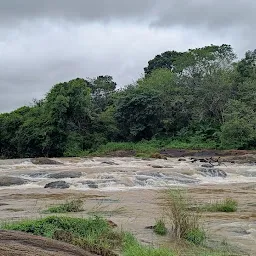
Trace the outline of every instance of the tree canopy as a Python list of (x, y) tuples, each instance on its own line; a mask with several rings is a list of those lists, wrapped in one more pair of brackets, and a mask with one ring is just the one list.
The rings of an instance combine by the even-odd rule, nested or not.
[(185, 141), (201, 141), (214, 144), (216, 148), (250, 149), (256, 147), (256, 50), (247, 51), (241, 60), (236, 60), (236, 55), (230, 45), (223, 44), (219, 46), (213, 45), (189, 50), (185, 52), (167, 51), (158, 55), (148, 62), (148, 66), (144, 68), (145, 74), (133, 84), (119, 89), (110, 75), (103, 75), (93, 78), (79, 78), (66, 82), (54, 85), (44, 98), (39, 100), (34, 100), (30, 106), (25, 106), (9, 113), (0, 113), (0, 157), (12, 158), (18, 157), (57, 156), (75, 156), (85, 152), (94, 151), (100, 146), (109, 142), (134, 142), (153, 139), (163, 139)]

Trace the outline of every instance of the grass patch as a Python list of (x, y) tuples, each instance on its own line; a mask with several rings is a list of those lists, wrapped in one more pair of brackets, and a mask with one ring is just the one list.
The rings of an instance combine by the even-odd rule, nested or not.
[(168, 219), (171, 225), (172, 231), (174, 238), (179, 239), (185, 239), (196, 244), (201, 244), (206, 239), (205, 234), (200, 224), (200, 220), (201, 216), (199, 213), (190, 211), (191, 205), (191, 200), (187, 196), (185, 192), (181, 190), (175, 190), (169, 189), (164, 191), (162, 199), (162, 204), (166, 218)]
[(76, 212), (80, 212), (84, 210), (83, 207), (83, 201), (81, 199), (78, 199), (74, 200), (68, 201), (64, 203), (59, 205), (53, 206), (44, 211), (44, 213), (61, 213)]
[(235, 212), (237, 211), (238, 203), (237, 201), (231, 198), (226, 198), (226, 199), (207, 204), (201, 207), (203, 211), (214, 212)]
[(163, 219), (158, 219), (160, 220), (157, 220), (155, 225), (153, 229), (154, 232), (159, 235), (163, 236), (167, 234), (167, 229), (165, 225), (165, 223)]
[(123, 252), (123, 256), (174, 256), (174, 255), (170, 250), (163, 248), (154, 248), (146, 246), (144, 246), (139, 243), (138, 242), (135, 237), (130, 234), (126, 234), (124, 239)]
[(58, 240), (70, 243), (95, 253), (99, 253), (101, 255), (113, 255), (110, 251), (121, 245), (122, 238), (122, 234), (114, 231), (107, 221), (102, 218), (98, 217), (94, 217), (86, 219), (79, 218), (63, 217), (53, 216), (37, 220), (27, 220), (14, 223), (5, 224), (1, 226), (2, 229), (11, 230), (15, 230), (25, 232)]
[(46, 218), (35, 220), (26, 220), (12, 223), (8, 223), (1, 226), (1, 229), (21, 231), (62, 241), (78, 246), (89, 251), (100, 255), (111, 256), (123, 255), (126, 256), (173, 256), (173, 253), (165, 249), (157, 249), (141, 245), (132, 234), (114, 231), (113, 229), (105, 219), (98, 217), (94, 217), (86, 219), (79, 218), (63, 217), (52, 216)]

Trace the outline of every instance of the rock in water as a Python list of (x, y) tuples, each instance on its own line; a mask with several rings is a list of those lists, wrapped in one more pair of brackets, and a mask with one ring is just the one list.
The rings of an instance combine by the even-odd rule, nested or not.
[(70, 187), (70, 185), (64, 181), (55, 181), (57, 182), (53, 182), (46, 184), (44, 188), (50, 188), (55, 189), (53, 188), (60, 189), (65, 189)]
[(34, 158), (36, 159), (32, 159), (31, 161), (33, 164), (40, 165), (60, 165), (63, 163), (53, 160), (54, 159), (44, 158)]
[(28, 183), (28, 180), (22, 178), (16, 177), (2, 176), (4, 177), (0, 177), (0, 186), (7, 186), (18, 185), (22, 185)]
[(57, 173), (52, 173), (48, 175), (48, 178), (58, 179), (71, 178), (78, 178), (82, 176), (82, 173), (80, 172), (61, 172)]
[(208, 168), (210, 169), (201, 169), (200, 172), (205, 176), (215, 177), (219, 177), (226, 178), (227, 177), (227, 173), (225, 171), (218, 169), (212, 168)]

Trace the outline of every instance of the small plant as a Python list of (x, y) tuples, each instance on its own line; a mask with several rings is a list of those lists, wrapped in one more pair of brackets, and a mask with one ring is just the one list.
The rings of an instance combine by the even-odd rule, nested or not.
[(194, 243), (196, 245), (200, 245), (205, 241), (206, 237), (206, 235), (203, 229), (197, 228), (195, 229), (193, 229), (187, 232), (185, 239), (189, 241), (190, 242)]
[(191, 202), (186, 195), (184, 191), (180, 190), (173, 190), (169, 189), (169, 190), (164, 191), (163, 198), (162, 198), (164, 210), (166, 216), (169, 220), (172, 227), (172, 230), (174, 237), (180, 239), (180, 238), (187, 239), (189, 234), (191, 235), (196, 230), (200, 230), (200, 217), (201, 217), (198, 213), (190, 211)]
[(75, 212), (79, 212), (83, 211), (83, 201), (79, 199), (75, 200), (68, 201), (65, 203), (59, 205), (53, 206), (49, 208), (44, 212), (46, 213), (62, 213)]
[(204, 205), (202, 208), (202, 210), (210, 212), (235, 212), (237, 211), (238, 203), (237, 201), (231, 198), (227, 198), (221, 201), (218, 201)]
[(167, 234), (167, 229), (165, 225), (165, 221), (164, 223), (163, 219), (158, 219), (160, 220), (157, 220), (155, 225), (153, 229), (156, 234), (161, 235), (163, 236)]

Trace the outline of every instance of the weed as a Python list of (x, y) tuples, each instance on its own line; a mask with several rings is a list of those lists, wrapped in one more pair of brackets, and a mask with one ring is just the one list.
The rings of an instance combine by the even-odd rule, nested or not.
[(47, 209), (44, 213), (60, 213), (75, 212), (79, 212), (83, 211), (83, 201), (79, 199), (75, 200), (68, 201), (64, 203), (59, 205), (53, 206)]
[(153, 248), (146, 246), (141, 245), (136, 239), (134, 236), (128, 233), (128, 234), (125, 235), (124, 242), (123, 256), (174, 256), (174, 255), (170, 250), (162, 248)]
[(163, 236), (167, 234), (167, 229), (165, 225), (165, 223), (163, 219), (158, 219), (160, 220), (157, 220), (155, 225), (153, 229), (156, 234), (161, 235)]
[(226, 199), (207, 204), (201, 207), (201, 208), (203, 211), (214, 212), (236, 212), (237, 210), (238, 202), (235, 200), (231, 198), (226, 198)]
[(180, 190), (173, 190), (169, 189), (165, 191), (162, 198), (163, 202), (164, 211), (171, 224), (174, 237), (179, 239), (182, 238), (187, 239), (189, 234), (192, 234), (193, 231), (201, 229), (199, 222), (201, 217), (198, 213), (192, 212), (189, 209), (191, 203), (187, 197), (184, 191)]
[(191, 229), (193, 230), (188, 231), (185, 237), (185, 239), (189, 241), (190, 242), (194, 243), (196, 245), (200, 245), (205, 241), (206, 237), (205, 231), (203, 229), (197, 228), (195, 229)]

